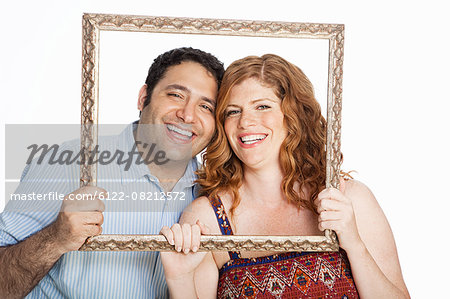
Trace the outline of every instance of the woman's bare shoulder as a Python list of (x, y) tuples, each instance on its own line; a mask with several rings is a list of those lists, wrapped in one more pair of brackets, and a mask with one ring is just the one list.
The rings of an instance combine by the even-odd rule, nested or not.
[[(378, 228), (384, 230), (386, 229), (390, 231), (389, 225), (384, 213), (373, 193), (368, 186), (357, 180), (353, 179), (345, 181), (344, 186), (344, 195), (351, 199), (353, 208), (359, 225), (367, 226), (365, 227), (369, 228), (376, 229)], [(376, 226), (374, 227), (374, 223)]]
[[(374, 195), (367, 185), (355, 179), (350, 179), (352, 180), (347, 180), (343, 182), (340, 182), (344, 184), (343, 188), (344, 194), (348, 197), (352, 199), (353, 205), (357, 208), (363, 208), (361, 209), (367, 208), (380, 207)], [(342, 191), (342, 186), (341, 189)]]
[(357, 193), (363, 195), (373, 195), (369, 187), (362, 182), (358, 180), (354, 179), (348, 179), (350, 180), (345, 180), (342, 182), (341, 180), (341, 184), (344, 183), (344, 191), (345, 193), (349, 192), (349, 193), (353, 194)]
[[(351, 199), (359, 231), (362, 239), (370, 246), (378, 246), (374, 244), (380, 243), (380, 238), (384, 242), (388, 241), (394, 244), (392, 232), (387, 219), (383, 211), (373, 193), (366, 185), (359, 181), (355, 180), (349, 180), (345, 182), (344, 195)], [(383, 246), (387, 245), (385, 242)]]

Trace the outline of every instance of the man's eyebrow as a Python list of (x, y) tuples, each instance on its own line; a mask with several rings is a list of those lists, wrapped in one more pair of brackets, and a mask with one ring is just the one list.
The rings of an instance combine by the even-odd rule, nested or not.
[(216, 105), (216, 101), (207, 97), (202, 97), (202, 100), (207, 102), (210, 103), (214, 108)]
[(171, 84), (167, 86), (166, 86), (165, 90), (172, 89), (176, 89), (180, 90), (191, 93), (191, 90), (185, 86), (177, 84)]

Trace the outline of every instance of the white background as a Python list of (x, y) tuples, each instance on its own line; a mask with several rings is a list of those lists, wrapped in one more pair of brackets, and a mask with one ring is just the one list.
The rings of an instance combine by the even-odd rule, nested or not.
[[(0, 58), (1, 136), (0, 167), (4, 170), (4, 124), (25, 123), (79, 123), (81, 74), (81, 17), (83, 12), (167, 16), (333, 23), (345, 23), (344, 92), (342, 142), (345, 170), (358, 170), (357, 177), (372, 189), (391, 224), (396, 239), (405, 280), (413, 298), (444, 298), (448, 288), (448, 239), (444, 234), (450, 208), (449, 182), (450, 176), (448, 119), (450, 106), (449, 90), (450, 50), (449, 34), (450, 24), (449, 11), (444, 1), (291, 1), (155, 1), (28, 1), (1, 1), (1, 33)], [(4, 205), (3, 184), (1, 184), (0, 212)], [(134, 98), (131, 102), (124, 102), (123, 106), (136, 105)], [(4, 171), (0, 171), (0, 179), (4, 182)]]

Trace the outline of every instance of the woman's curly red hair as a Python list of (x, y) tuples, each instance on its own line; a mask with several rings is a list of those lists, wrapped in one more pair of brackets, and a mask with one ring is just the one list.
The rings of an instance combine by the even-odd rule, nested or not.
[[(280, 161), (284, 176), (281, 187), (287, 199), (297, 205), (315, 212), (313, 201), (325, 186), (326, 170), (326, 122), (322, 115), (320, 106), (315, 98), (312, 84), (301, 69), (275, 54), (267, 54), (260, 57), (256, 56), (249, 56), (234, 62), (227, 68), (222, 81), (217, 100), (216, 115), (216, 128), (214, 136), (203, 157), (203, 166), (197, 173), (199, 177), (197, 181), (201, 187), (200, 195), (215, 197), (221, 192), (231, 192), (233, 202), (230, 212), (231, 216), (240, 202), (239, 190), (243, 180), (243, 172), (242, 163), (233, 152), (229, 144), (224, 130), (225, 114), (232, 88), (249, 78), (258, 79), (263, 85), (272, 87), (275, 93), (281, 100), (281, 108), (284, 114), (284, 123), (288, 132), (280, 151)], [(293, 188), (298, 181), (300, 188)], [(309, 196), (305, 194), (304, 190), (308, 190)]]

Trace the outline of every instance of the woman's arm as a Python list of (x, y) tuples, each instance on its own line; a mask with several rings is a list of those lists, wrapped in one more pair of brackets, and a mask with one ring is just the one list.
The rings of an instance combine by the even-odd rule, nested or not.
[(346, 251), (351, 265), (352, 274), (359, 293), (362, 298), (409, 298), (409, 294), (403, 279), (394, 238), (388, 222), (381, 208), (370, 190), (363, 184), (354, 180), (345, 182), (341, 180), (341, 191), (333, 188), (326, 189), (320, 193), (316, 202), (319, 214), (319, 226), (320, 230), (331, 229), (337, 233), (341, 247)]
[[(160, 232), (166, 236), (169, 243), (175, 246), (178, 252), (161, 252), (161, 256), (167, 282), (171, 298), (216, 298), (217, 294), (218, 274), (218, 269), (211, 252), (197, 252), (200, 245), (200, 234), (210, 234), (209, 226), (214, 228), (214, 224), (211, 220), (212, 208), (207, 200), (200, 198), (193, 201), (183, 213), (179, 224), (174, 224), (171, 228), (165, 227)], [(210, 225), (205, 225), (203, 221)]]
[[(218, 274), (217, 266), (216, 265), (211, 252), (208, 252), (204, 257), (200, 264), (191, 272), (179, 273), (175, 276), (166, 275), (166, 279), (170, 294), (170, 298), (216, 298), (217, 294)], [(165, 273), (169, 266), (165, 263), (164, 259), (170, 259), (173, 257), (162, 257)], [(174, 259), (179, 263), (173, 267), (182, 266), (179, 259)], [(195, 255), (200, 253), (190, 253), (187, 255)], [(178, 255), (184, 255), (184, 253), (178, 253)], [(188, 258), (190, 257), (184, 256)]]

